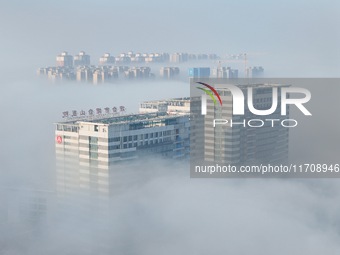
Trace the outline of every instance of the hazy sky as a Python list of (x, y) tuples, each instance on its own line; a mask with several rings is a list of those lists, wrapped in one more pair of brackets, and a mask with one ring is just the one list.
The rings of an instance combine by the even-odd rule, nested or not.
[(3, 64), (17, 65), (19, 60), (25, 62), (30, 67), (54, 64), (56, 54), (64, 50), (74, 54), (83, 49), (91, 55), (95, 62), (103, 52), (119, 53), (130, 50), (152, 52), (162, 51), (169, 52), (181, 51), (194, 52), (216, 52), (220, 54), (246, 52), (250, 53), (250, 62), (261, 55), (261, 61), (255, 63), (261, 64), (275, 75), (312, 76), (337, 76), (339, 68), (339, 54), (340, 37), (339, 33), (340, 17), (339, 12), (340, 2), (336, 0), (296, 0), (280, 1), (260, 0), (256, 1), (246, 0), (235, 1), (225, 0), (197, 1), (124, 1), (36, 1), (0, 1), (0, 30), (2, 35), (0, 53)]

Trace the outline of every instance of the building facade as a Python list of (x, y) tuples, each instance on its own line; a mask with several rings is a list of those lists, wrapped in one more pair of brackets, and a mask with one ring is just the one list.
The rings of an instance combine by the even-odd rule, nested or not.
[(216, 68), (213, 68), (212, 70), (211, 77), (218, 78), (228, 78), (233, 79), (238, 78), (238, 70), (236, 69), (232, 69), (229, 67), (220, 67)]
[(192, 78), (209, 78), (210, 76), (210, 68), (208, 67), (200, 67), (198, 68), (189, 68), (188, 73), (189, 77)]
[(120, 167), (124, 168), (124, 164), (151, 155), (161, 155), (168, 158), (186, 158), (189, 154), (189, 115), (171, 115), (164, 112), (153, 112), (155, 113), (136, 114), (95, 119), (85, 119), (77, 121), (69, 121), (56, 123), (55, 141), (57, 164), (57, 186), (58, 194), (66, 194), (74, 192), (75, 190), (94, 193), (106, 196), (108, 196), (112, 193), (115, 174), (115, 170)]
[(160, 76), (165, 79), (169, 79), (173, 78), (177, 76), (179, 76), (180, 71), (179, 67), (161, 67), (160, 70)]
[(248, 67), (246, 70), (246, 77), (251, 78), (260, 78), (264, 77), (264, 68), (260, 66), (255, 66), (253, 67)]
[(84, 51), (80, 51), (79, 54), (74, 56), (74, 66), (90, 66), (90, 55), (87, 55)]
[(110, 55), (110, 53), (106, 53), (101, 57), (100, 57), (99, 61), (100, 65), (111, 65), (115, 64), (115, 57)]
[[(215, 103), (208, 97), (207, 104), (207, 111), (206, 115), (201, 115), (201, 97), (192, 98), (191, 105), (191, 118), (190, 123), (191, 129), (190, 148), (192, 160), (201, 160), (205, 162), (216, 162), (228, 164), (253, 164), (287, 162), (288, 156), (289, 128), (281, 126), (276, 120), (274, 128), (271, 122), (265, 119), (282, 119), (281, 112), (281, 97), (278, 98), (278, 106), (274, 113), (264, 116), (256, 115), (252, 114), (245, 103), (245, 115), (233, 115), (233, 97), (229, 89), (216, 87), (216, 90), (220, 96), (223, 103), (222, 106), (213, 104)], [(272, 108), (272, 87), (277, 88), (279, 96), (281, 88), (288, 85), (264, 84), (238, 85), (245, 96), (245, 102), (247, 102), (247, 90), (250, 86), (253, 90), (253, 104), (254, 108), (259, 110)], [(223, 125), (213, 125), (214, 119), (227, 120), (229, 124)], [(256, 120), (251, 122), (257, 124), (263, 121), (264, 125), (261, 127), (253, 127), (248, 125), (248, 121), (254, 119)], [(287, 109), (287, 114), (283, 119), (289, 119), (289, 109)], [(231, 122), (235, 124), (230, 125)]]
[(68, 52), (65, 51), (63, 52), (59, 55), (56, 58), (56, 65), (59, 67), (72, 67), (73, 65), (73, 56), (69, 55)]

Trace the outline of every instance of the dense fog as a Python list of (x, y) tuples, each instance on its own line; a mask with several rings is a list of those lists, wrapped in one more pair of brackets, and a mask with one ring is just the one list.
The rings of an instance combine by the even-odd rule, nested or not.
[[(71, 204), (56, 198), (56, 184), (54, 123), (61, 120), (63, 111), (84, 110), (125, 105), (128, 112), (136, 113), (141, 101), (190, 96), (190, 91), (186, 73), (188, 67), (210, 65), (216, 67), (218, 63), (191, 62), (181, 65), (181, 79), (172, 81), (156, 80), (133, 81), (119, 80), (113, 83), (93, 85), (88, 83), (52, 81), (36, 75), (36, 68), (55, 65), (55, 56), (65, 50), (74, 55), (84, 49), (96, 65), (102, 53), (109, 52), (115, 55), (132, 50), (142, 52), (165, 52), (216, 53), (221, 56), (248, 52), (248, 66), (264, 66), (266, 77), (338, 77), (339, 65), (339, 5), (337, 1), (287, 1), (280, 3), (268, 1), (172, 1), (170, 5), (157, 1), (142, 2), (136, 1), (67, 1), (49, 2), (36, 0), (27, 2), (14, 0), (0, 2), (0, 28), (2, 36), (0, 46), (0, 113), (0, 254), (8, 255), (25, 254), (101, 254), (101, 249), (116, 254), (283, 254), (340, 254), (340, 204), (340, 179), (191, 179), (187, 161), (176, 162), (158, 158), (148, 158), (141, 167), (128, 166), (122, 171), (117, 171), (117, 193), (107, 201), (108, 212), (104, 215), (95, 199), (71, 196)], [(295, 109), (291, 112), (302, 122), (290, 134), (290, 157), (294, 160), (336, 162), (339, 152), (338, 89), (338, 80), (326, 80), (324, 88), (322, 79), (310, 86), (312, 100), (308, 106), (315, 118), (303, 119)], [(32, 205), (39, 198), (45, 213), (32, 216)], [(227, 62), (221, 65), (243, 70), (243, 62)], [(91, 206), (84, 208), (83, 200), (89, 200)], [(154, 72), (160, 71), (158, 65)]]

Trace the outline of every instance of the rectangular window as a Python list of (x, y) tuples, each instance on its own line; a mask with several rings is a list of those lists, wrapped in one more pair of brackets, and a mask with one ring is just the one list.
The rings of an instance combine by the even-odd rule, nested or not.
[(90, 152), (90, 155), (89, 155), (91, 159), (97, 159), (98, 157), (98, 153)]
[(116, 137), (112, 138), (108, 138), (110, 139), (107, 141), (112, 142), (119, 142), (120, 141), (120, 137)]
[(90, 150), (93, 151), (98, 151), (98, 145), (90, 144), (89, 147)]
[(112, 150), (120, 149), (120, 145), (111, 145), (113, 146), (109, 146), (109, 148), (107, 149)]
[(97, 144), (98, 142), (98, 138), (97, 137), (89, 136), (89, 143), (92, 144)]

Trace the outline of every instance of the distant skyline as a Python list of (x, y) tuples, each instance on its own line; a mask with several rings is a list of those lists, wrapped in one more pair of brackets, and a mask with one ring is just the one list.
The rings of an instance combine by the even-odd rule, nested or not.
[(322, 76), (336, 76), (340, 66), (339, 62), (340, 54), (340, 33), (338, 29), (340, 23), (339, 10), (340, 4), (337, 0), (315, 1), (271, 1), (267, 0), (251, 1), (224, 1), (214, 0), (206, 2), (200, 1), (172, 1), (168, 3), (157, 1), (142, 2), (138, 1), (60, 1), (56, 2), (36, 1), (23, 2), (15, 0), (3, 2), (0, 9), (0, 28), (3, 34), (1, 52), (1, 66), (13, 67), (18, 65), (17, 60), (23, 58), (20, 64), (31, 68), (50, 64), (53, 57), (64, 50), (74, 53), (83, 50), (96, 58), (106, 52), (117, 53), (131, 50), (145, 52), (214, 52), (221, 54), (246, 52), (260, 58), (264, 66), (271, 69), (275, 74), (279, 68), (283, 75)]

